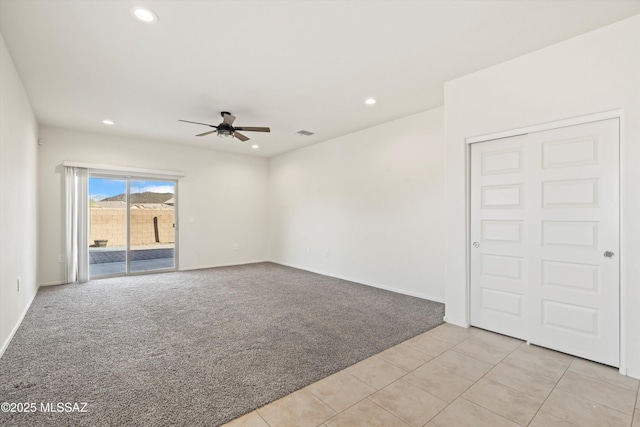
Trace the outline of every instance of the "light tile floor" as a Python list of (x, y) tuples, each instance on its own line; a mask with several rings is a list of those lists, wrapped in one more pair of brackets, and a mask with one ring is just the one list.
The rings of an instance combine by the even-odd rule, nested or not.
[(228, 423), (225, 427), (378, 427), (521, 426), (543, 427), (550, 426), (611, 426), (640, 427), (640, 410), (639, 381), (619, 374), (616, 369), (524, 343), (518, 340), (474, 328), (467, 329), (444, 324)]

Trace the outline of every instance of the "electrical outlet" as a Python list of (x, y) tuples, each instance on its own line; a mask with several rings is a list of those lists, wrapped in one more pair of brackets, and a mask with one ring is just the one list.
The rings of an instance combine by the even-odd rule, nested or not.
[(306, 247), (306, 253), (309, 254), (310, 252), (310, 247)]
[(59, 263), (64, 263), (65, 261), (64, 255), (60, 254), (59, 257)]
[(233, 251), (238, 250), (238, 243), (234, 243), (233, 246), (233, 250), (235, 250)]
[(20, 284), (21, 286), (20, 278), (17, 278), (17, 291), (20, 292)]
[(325, 250), (324, 255), (326, 256), (324, 257), (329, 257), (329, 250)]

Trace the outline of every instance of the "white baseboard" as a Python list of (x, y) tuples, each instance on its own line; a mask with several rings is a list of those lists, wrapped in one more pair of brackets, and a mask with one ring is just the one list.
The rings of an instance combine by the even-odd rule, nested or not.
[(255, 260), (253, 261), (248, 261), (233, 263), (220, 264), (200, 266), (192, 267), (181, 268), (177, 271), (188, 271), (205, 269), (214, 268), (234, 266), (259, 263), (271, 262), (267, 260)]
[(626, 369), (626, 376), (631, 377), (636, 379), (640, 379), (640, 371), (630, 370), (631, 369)]
[(314, 273), (336, 278), (339, 279), (357, 283), (372, 287), (419, 298), (433, 301), (441, 303), (445, 303), (445, 299), (421, 293), (409, 292), (396, 288), (364, 281), (357, 279), (342, 276), (338, 276), (324, 272), (277, 261), (268, 261), (273, 263)]
[(448, 318), (450, 317), (446, 316), (445, 315), (444, 320), (445, 322), (453, 325), (458, 326), (465, 328), (469, 328), (470, 324), (464, 320)]
[(19, 328), (25, 316), (32, 304), (34, 299), (37, 294), (40, 285), (38, 285), (29, 302), (26, 307), (23, 311), (18, 321), (5, 341), (0, 348), (0, 359), (8, 347), (12, 339)]
[(54, 286), (59, 285), (65, 284), (65, 282), (63, 281), (55, 281), (53, 282), (49, 282), (38, 284), (38, 287)]

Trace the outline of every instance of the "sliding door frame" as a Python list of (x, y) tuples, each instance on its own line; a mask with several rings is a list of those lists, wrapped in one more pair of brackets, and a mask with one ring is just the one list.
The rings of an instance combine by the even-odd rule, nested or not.
[[(179, 257), (179, 237), (178, 204), (178, 179), (173, 177), (159, 176), (155, 174), (127, 174), (126, 172), (94, 169), (89, 169), (89, 183), (92, 177), (101, 178), (108, 178), (121, 179), (125, 180), (126, 188), (126, 211), (125, 215), (126, 223), (125, 256), (125, 272), (96, 276), (89, 275), (89, 280), (116, 277), (141, 275), (167, 272), (178, 271), (179, 267), (178, 261)], [(163, 181), (174, 184), (174, 221), (173, 225), (174, 241), (173, 267), (154, 270), (131, 272), (131, 224), (130, 217), (131, 211), (130, 194), (130, 184), (131, 180), (152, 180)], [(90, 228), (90, 211), (89, 213), (89, 220), (86, 225)], [(86, 190), (89, 191), (89, 185)], [(88, 236), (91, 230), (88, 230)]]
[[(127, 243), (126, 270), (126, 275), (130, 276), (150, 274), (166, 272), (178, 271), (178, 256), (179, 252), (178, 231), (178, 192), (178, 179), (162, 178), (156, 176), (134, 175), (128, 175), (127, 178)], [(129, 202), (130, 198), (130, 184), (131, 180), (148, 180), (150, 179), (170, 182), (174, 183), (174, 264), (173, 268), (161, 269), (148, 271), (132, 272), (130, 270), (130, 211), (131, 203)]]

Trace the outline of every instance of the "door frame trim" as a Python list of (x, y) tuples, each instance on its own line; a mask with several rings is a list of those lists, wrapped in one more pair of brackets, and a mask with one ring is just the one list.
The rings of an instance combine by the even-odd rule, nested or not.
[(625, 158), (625, 141), (623, 133), (624, 125), (624, 112), (621, 108), (601, 112), (533, 125), (465, 138), (465, 188), (466, 232), (466, 249), (465, 253), (466, 279), (465, 295), (466, 301), (466, 321), (464, 326), (470, 327), (471, 295), (471, 145), (477, 143), (500, 139), (537, 132), (611, 119), (619, 118), (619, 158), (618, 162), (619, 188), (618, 202), (619, 206), (619, 316), (619, 372), (623, 375), (627, 375), (626, 350), (627, 333), (626, 328), (626, 309), (622, 301), (626, 301), (626, 274), (622, 265), (626, 265), (624, 246), (623, 196), (625, 187), (623, 179), (623, 163), (621, 159)]
[(582, 124), (604, 120), (615, 118), (621, 118), (623, 111), (620, 109), (597, 113), (555, 121), (513, 129), (472, 137), (465, 138), (465, 145), (492, 140), (500, 139), (519, 135), (543, 131)]

